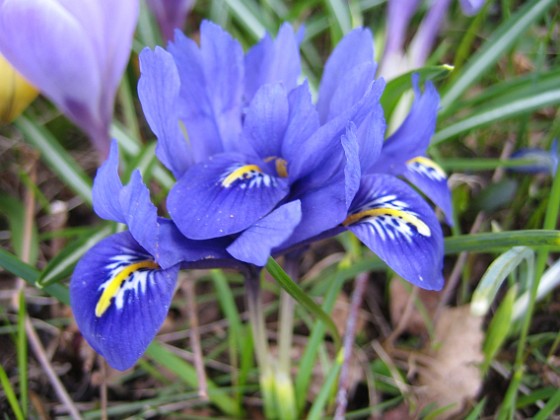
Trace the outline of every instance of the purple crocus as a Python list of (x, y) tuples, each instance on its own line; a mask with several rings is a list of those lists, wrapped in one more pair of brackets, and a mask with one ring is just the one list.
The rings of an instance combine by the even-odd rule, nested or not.
[[(386, 42), (380, 74), (391, 78), (412, 69), (418, 68), (424, 65), (434, 46), (435, 41), (446, 15), (452, 0), (432, 0), (427, 13), (420, 25), (418, 30), (405, 53), (404, 45), (410, 21), (420, 4), (420, 0), (389, 0), (388, 5)], [(461, 0), (460, 4), (464, 14), (471, 17), (476, 14), (484, 4), (484, 0)]]
[(123, 72), (129, 58), (131, 45), (138, 14), (138, 0), (132, 0), (40, 0), (0, 0), (0, 53), (28, 80), (54, 102), (61, 111), (85, 131), (102, 156), (106, 156), (109, 149), (109, 128), (112, 117), (115, 95)]
[(178, 272), (182, 268), (231, 266), (235, 261), (225, 252), (225, 245), (219, 241), (192, 241), (182, 236), (171, 221), (157, 216), (157, 210), (150, 200), (148, 191), (139, 172), (134, 172), (128, 185), (123, 186), (118, 175), (118, 153), (116, 143), (113, 141), (109, 158), (100, 168), (95, 179), (93, 189), (94, 210), (102, 218), (126, 224), (129, 230), (115, 234), (104, 239), (91, 248), (77, 264), (70, 283), (71, 306), (80, 331), (89, 344), (116, 369), (124, 370), (132, 366), (144, 352), (165, 320), (176, 285)]
[(194, 6), (195, 0), (147, 0), (147, 5), (155, 16), (162, 35), (167, 42), (173, 39), (175, 29), (183, 29), (187, 16)]

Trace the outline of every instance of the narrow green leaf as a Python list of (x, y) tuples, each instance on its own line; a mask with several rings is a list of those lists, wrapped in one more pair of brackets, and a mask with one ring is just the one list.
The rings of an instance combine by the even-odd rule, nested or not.
[(536, 93), (530, 92), (526, 96), (511, 102), (501, 103), (493, 108), (480, 111), (462, 120), (440, 130), (434, 135), (431, 141), (431, 146), (437, 145), (458, 135), (483, 126), (520, 115), (527, 114), (544, 107), (560, 104), (560, 88), (559, 88), (542, 93)]
[[(0, 193), (0, 214), (3, 214), (6, 218), (9, 225), (11, 236), (11, 244), (16, 254), (21, 258), (24, 251), (24, 242), (25, 210), (23, 203), (16, 198)], [(29, 260), (33, 265), (37, 261), (38, 251), (38, 231), (34, 222), (31, 229)]]
[(557, 0), (533, 0), (524, 4), (512, 17), (502, 24), (477, 52), (472, 57), (462, 70), (461, 74), (443, 95), (440, 105), (443, 111), (453, 103), (493, 65), (497, 62), (504, 53), (508, 51), (521, 35), (534, 22), (545, 13), (548, 8), (555, 4)]
[(518, 288), (514, 286), (507, 293), (497, 310), (491, 321), (487, 331), (483, 348), (485, 359), (481, 367), (483, 372), (487, 372), (490, 364), (502, 346), (510, 331), (512, 318), (513, 308)]
[(264, 36), (266, 32), (266, 28), (261, 23), (261, 19), (252, 12), (246, 5), (243, 0), (225, 0), (232, 12), (237, 18), (239, 21), (252, 36), (256, 41)]
[(65, 149), (61, 146), (53, 135), (44, 127), (40, 125), (35, 121), (25, 116), (20, 116), (14, 123), (22, 133), (25, 140), (31, 144), (41, 152), (42, 159), (47, 163), (49, 167), (59, 178), (64, 183), (82, 198), (88, 204), (92, 204), (91, 185), (91, 180)]
[(517, 269), (521, 263), (526, 262), (528, 268), (526, 272), (526, 277), (523, 282), (527, 284), (533, 281), (534, 273), (534, 262), (535, 258), (534, 251), (527, 247), (517, 246), (504, 253), (494, 260), (486, 271), (473, 294), (471, 302), (471, 310), (473, 314), (484, 317), (494, 300), (500, 287), (507, 277)]
[(1, 384), (7, 399), (17, 420), (24, 420), (25, 418), (21, 409), (18, 403), (17, 398), (13, 389), (9, 381), (9, 379), (2, 365), (0, 363), (0, 382)]
[(558, 407), (560, 407), (560, 388), (554, 394), (548, 401), (543, 409), (538, 412), (534, 417), (534, 420), (544, 420), (552, 418), (557, 411)]
[[(198, 385), (198, 380), (196, 370), (194, 367), (172, 353), (157, 342), (153, 342), (148, 348), (145, 355), (147, 355), (176, 375), (187, 384), (195, 389)], [(216, 386), (212, 381), (208, 380), (207, 384), (208, 388), (208, 394), (210, 401), (222, 410), (222, 412), (230, 416), (239, 417), (240, 413), (237, 403)]]
[[(34, 287), (36, 282), (39, 277), (39, 271), (23, 262), (14, 255), (0, 248), (0, 267), (16, 276), (21, 278)], [(70, 304), (68, 289), (60, 284), (51, 284), (42, 289), (43, 291), (54, 297), (64, 304)]]
[(73, 241), (60, 251), (47, 265), (38, 278), (36, 283), (37, 287), (42, 288), (48, 285), (59, 282), (69, 277), (79, 259), (94, 245), (102, 239), (110, 234), (113, 230), (112, 226), (107, 225), (101, 228), (96, 228), (94, 235), (88, 233)]
[(26, 305), (25, 296), (22, 290), (19, 294), (19, 306), (17, 328), (17, 353), (18, 365), (19, 379), (20, 401), (22, 410), (25, 417), (27, 417), (28, 405), (28, 358), (27, 335), (25, 329)]
[(310, 420), (317, 420), (325, 418), (324, 408), (332, 392), (337, 378), (342, 366), (344, 359), (344, 353), (343, 349), (340, 349), (334, 364), (330, 370), (321, 388), (319, 393), (315, 398), (307, 419)]
[(349, 7), (347, 1), (337, 0), (324, 0), (329, 11), (330, 17), (330, 26), (333, 45), (336, 45), (344, 35), (348, 33), (352, 29), (352, 25)]
[(380, 101), (384, 110), (386, 118), (389, 119), (404, 93), (412, 89), (412, 74), (419, 74), (421, 82), (428, 80), (436, 81), (446, 78), (453, 71), (453, 67), (449, 65), (441, 65), (439, 66), (432, 66), (424, 67), (410, 71), (391, 80), (387, 83)]
[(274, 259), (269, 258), (266, 268), (269, 273), (275, 278), (283, 289), (288, 293), (300, 304), (325, 324), (330, 331), (337, 348), (340, 346), (340, 337), (337, 329), (334, 323), (328, 314), (325, 313), (320, 306), (315, 303), (303, 290), (299, 288)]
[(560, 251), (560, 231), (556, 230), (525, 230), (475, 234), (461, 235), (445, 238), (445, 251), (446, 255), (455, 254), (465, 251), (484, 252), (490, 252), (503, 251), (516, 246), (525, 246), (535, 248), (545, 247), (553, 251)]

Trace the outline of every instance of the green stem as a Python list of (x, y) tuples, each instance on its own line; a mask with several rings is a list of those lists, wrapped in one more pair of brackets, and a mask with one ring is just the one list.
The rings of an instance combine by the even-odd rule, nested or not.
[[(514, 379), (510, 385), (506, 395), (510, 397), (509, 404), (503, 408), (511, 407), (511, 415), (515, 406), (516, 395), (522, 378), (524, 367), (526, 343), (537, 298), (537, 292), (539, 287), (540, 281), (545, 269), (549, 251), (549, 249), (540, 249), (537, 255), (536, 270), (536, 276), (531, 286), (529, 303), (527, 309), (523, 322), (514, 366)], [(560, 206), (560, 171), (557, 171), (553, 183), (545, 217), (543, 229), (547, 230), (554, 229), (557, 223)]]
[[(290, 376), (291, 357), (290, 356), (292, 344), (294, 317), (295, 301), (284, 289), (282, 289), (280, 299), (280, 313), (279, 336), (279, 369), (289, 376)], [(286, 256), (285, 262), (286, 272), (291, 279), (295, 281), (297, 278), (298, 261), (296, 256)]]
[(255, 267), (251, 267), (246, 274), (245, 280), (247, 295), (248, 310), (258, 366), (260, 371), (259, 377), (266, 418), (277, 418), (277, 412), (274, 401), (274, 372), (272, 368), (273, 365), (266, 335), (265, 317), (262, 302), (260, 283), (260, 271)]

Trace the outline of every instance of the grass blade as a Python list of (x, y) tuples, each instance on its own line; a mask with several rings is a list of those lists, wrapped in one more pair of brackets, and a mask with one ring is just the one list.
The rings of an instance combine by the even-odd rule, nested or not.
[(1, 384), (7, 399), (12, 409), (17, 420), (24, 420), (25, 418), (21, 409), (18, 403), (17, 398), (13, 389), (9, 381), (9, 379), (4, 369), (0, 363), (0, 382)]
[(25, 116), (20, 116), (14, 123), (22, 133), (25, 140), (31, 144), (39, 150), (43, 159), (58, 177), (64, 183), (82, 198), (88, 204), (92, 204), (91, 180), (87, 175), (70, 155), (57, 141), (55, 137), (44, 127), (40, 125), (35, 121)]
[(19, 301), (18, 321), (17, 330), (18, 330), (17, 337), (17, 356), (19, 376), (20, 402), (24, 417), (27, 417), (28, 405), (28, 357), (27, 336), (25, 330), (26, 304), (24, 292), (20, 290)]
[(445, 254), (456, 254), (464, 251), (487, 252), (493, 252), (506, 250), (515, 246), (525, 246), (535, 248), (546, 248), (552, 251), (560, 251), (560, 231), (556, 230), (525, 230), (461, 235), (450, 237), (445, 239)]
[(269, 258), (266, 268), (269, 273), (275, 278), (283, 289), (288, 293), (300, 304), (325, 324), (330, 331), (337, 348), (340, 347), (340, 337), (336, 327), (330, 316), (325, 313), (322, 308), (315, 303), (301, 288), (299, 288), (274, 259)]
[(442, 97), (440, 106), (443, 112), (452, 104), (474, 83), (493, 65), (498, 61), (503, 54), (509, 50), (518, 39), (522, 33), (526, 31), (529, 26), (545, 13), (547, 9), (557, 2), (555, 0), (534, 0), (528, 2), (522, 7), (509, 19), (500, 26), (493, 36), (488, 39), (484, 45), (471, 59), (462, 70), (461, 76), (456, 79)]

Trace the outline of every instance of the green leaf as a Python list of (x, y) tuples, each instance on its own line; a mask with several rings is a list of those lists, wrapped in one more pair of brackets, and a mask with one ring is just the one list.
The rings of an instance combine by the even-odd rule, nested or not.
[(521, 263), (526, 262), (528, 268), (522, 281), (522, 283), (528, 284), (533, 281), (534, 275), (534, 262), (535, 258), (534, 251), (528, 247), (516, 246), (498, 257), (489, 267), (486, 271), (473, 294), (471, 302), (471, 310), (473, 314), (481, 316), (485, 315), (493, 302), (500, 287), (507, 277), (516, 270)]
[(324, 407), (332, 393), (335, 383), (342, 366), (344, 359), (344, 353), (343, 349), (340, 349), (335, 360), (334, 366), (332, 366), (321, 388), (319, 393), (315, 398), (307, 419), (310, 420), (317, 420), (325, 418)]
[(266, 268), (269, 273), (276, 279), (280, 286), (300, 304), (325, 324), (330, 331), (337, 348), (340, 347), (340, 337), (337, 329), (334, 323), (328, 314), (325, 313), (319, 305), (318, 305), (298, 286), (293, 281), (273, 258), (269, 258)]
[(449, 65), (441, 65), (439, 66), (432, 66), (424, 67), (410, 71), (395, 78), (389, 81), (386, 86), (380, 101), (384, 110), (386, 118), (389, 119), (404, 93), (412, 89), (412, 74), (419, 74), (421, 83), (427, 80), (437, 81), (446, 78), (453, 71), (453, 67)]
[(506, 119), (521, 115), (530, 113), (543, 107), (556, 105), (560, 103), (560, 87), (543, 93), (537, 92), (527, 92), (526, 96), (510, 102), (500, 103), (494, 107), (482, 111), (478, 111), (470, 116), (438, 131), (433, 137), (431, 141), (431, 146), (433, 146), (474, 129)]
[(544, 420), (552, 418), (557, 411), (558, 407), (560, 407), (560, 388), (554, 394), (548, 401), (544, 407), (534, 416), (534, 420)]
[(490, 364), (503, 344), (509, 333), (511, 326), (513, 308), (518, 288), (514, 285), (507, 293), (497, 310), (491, 321), (487, 331), (483, 348), (485, 359), (481, 367), (483, 372), (487, 372)]
[(41, 152), (42, 159), (46, 162), (49, 167), (59, 178), (64, 183), (84, 200), (88, 204), (92, 204), (91, 180), (66, 150), (61, 146), (53, 135), (44, 127), (40, 125), (35, 121), (25, 116), (20, 116), (14, 123), (21, 132), (25, 140), (31, 144)]
[(11, 385), (8, 377), (4, 369), (0, 363), (0, 383), (4, 391), (4, 393), (17, 420), (22, 420), (25, 418), (21, 409), (18, 403), (16, 395)]
[(265, 26), (261, 23), (261, 19), (247, 6), (245, 1), (241, 0), (225, 0), (225, 1), (242, 26), (250, 33), (255, 40), (262, 38), (265, 34), (266, 30)]
[[(10, 227), (12, 247), (17, 255), (22, 258), (24, 250), (25, 211), (25, 207), (20, 201), (13, 197), (0, 193), (0, 214), (3, 214), (6, 218)], [(37, 260), (39, 246), (38, 243), (38, 234), (36, 224), (33, 222), (31, 229), (29, 260), (30, 263), (34, 264)]]
[(89, 232), (80, 237), (69, 244), (52, 259), (41, 273), (36, 282), (37, 287), (42, 288), (48, 285), (62, 281), (70, 276), (78, 260), (94, 245), (112, 232), (114, 227), (107, 225), (101, 228), (95, 228), (93, 235)]
[(487, 253), (506, 250), (516, 246), (525, 246), (535, 248), (540, 248), (545, 247), (553, 251), (560, 251), (560, 231), (556, 230), (525, 230), (461, 235), (445, 238), (445, 251), (446, 255), (455, 254), (465, 251), (482, 252)]
[[(198, 378), (195, 368), (165, 348), (157, 342), (153, 342), (148, 348), (146, 354), (168, 370), (176, 375), (187, 384), (195, 388), (198, 386)], [(220, 390), (212, 381), (207, 380), (208, 394), (210, 401), (222, 410), (222, 412), (230, 416), (237, 417), (240, 415), (239, 408), (235, 401), (226, 395), (225, 391)]]
[[(39, 277), (39, 271), (25, 263), (14, 255), (0, 248), (0, 267), (16, 276), (21, 278), (34, 287), (36, 282)], [(43, 290), (50, 295), (54, 297), (64, 304), (70, 304), (69, 293), (67, 288), (59, 284), (47, 285)]]
[(19, 293), (19, 304), (17, 332), (17, 355), (18, 363), (19, 381), (20, 399), (23, 413), (27, 418), (28, 404), (28, 358), (27, 335), (25, 329), (26, 308), (25, 295), (22, 289)]
[(472, 57), (462, 70), (461, 75), (452, 83), (447, 91), (442, 95), (441, 106), (443, 113), (452, 104), (471, 86), (492, 66), (499, 60), (502, 55), (508, 51), (529, 26), (545, 13), (547, 9), (557, 2), (555, 0), (533, 0), (524, 4), (512, 17), (502, 24), (476, 53)]

